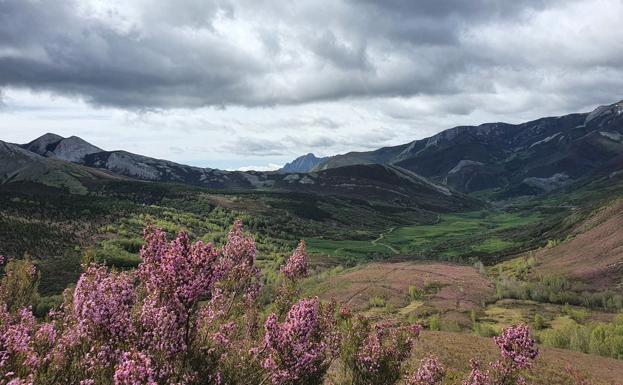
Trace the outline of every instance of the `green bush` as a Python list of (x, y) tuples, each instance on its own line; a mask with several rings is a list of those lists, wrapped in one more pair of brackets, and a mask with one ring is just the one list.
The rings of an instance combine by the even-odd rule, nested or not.
[(611, 323), (590, 323), (586, 325), (572, 324), (559, 329), (544, 331), (541, 335), (542, 343), (547, 346), (562, 348), (619, 359), (623, 359), (623, 319), (618, 317)]
[(441, 325), (440, 316), (438, 315), (434, 315), (429, 318), (428, 323), (429, 329), (432, 331), (440, 331), (441, 329)]
[(384, 298), (380, 296), (374, 296), (369, 298), (369, 306), (372, 307), (376, 307), (380, 308), (385, 307), (386, 303)]
[(498, 335), (497, 331), (490, 325), (487, 324), (477, 323), (473, 325), (473, 330), (476, 335), (489, 338)]
[(411, 299), (411, 300), (415, 301), (416, 300), (420, 300), (423, 296), (423, 292), (416, 286), (409, 286), (409, 295)]
[(535, 314), (533, 324), (534, 329), (539, 330), (541, 330), (545, 328), (546, 326), (546, 322), (544, 318), (544, 317), (539, 314)]

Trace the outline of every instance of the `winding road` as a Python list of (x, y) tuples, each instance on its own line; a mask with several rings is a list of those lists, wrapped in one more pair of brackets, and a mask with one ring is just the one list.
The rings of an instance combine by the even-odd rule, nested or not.
[(371, 241), (372, 245), (377, 245), (377, 244), (385, 247), (395, 254), (400, 254), (398, 253), (400, 252), (390, 245), (380, 242), (378, 242), (384, 238), (385, 234), (389, 234), (394, 231), (397, 227), (392, 227), (385, 233), (381, 233), (377, 239)]

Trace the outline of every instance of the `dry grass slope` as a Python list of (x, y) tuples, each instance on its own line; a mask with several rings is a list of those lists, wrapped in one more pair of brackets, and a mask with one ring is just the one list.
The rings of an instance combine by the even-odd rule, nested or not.
[(594, 290), (612, 289), (621, 284), (623, 275), (623, 200), (619, 200), (601, 210), (579, 225), (574, 232), (573, 238), (554, 247), (541, 249), (534, 254), (539, 262), (536, 273), (553, 274), (560, 274), (587, 282)]
[[(431, 353), (436, 354), (448, 369), (448, 384), (461, 384), (460, 380), (469, 372), (469, 361), (473, 356), (485, 363), (496, 360), (498, 354), (497, 348), (491, 339), (461, 333), (425, 331), (416, 346), (412, 363), (417, 364), (421, 358)], [(540, 354), (536, 361), (536, 366), (528, 373), (529, 382), (538, 385), (572, 384), (566, 374), (566, 366), (571, 365), (594, 381), (595, 384), (613, 384), (620, 383), (623, 379), (623, 361), (559, 349), (540, 347)]]

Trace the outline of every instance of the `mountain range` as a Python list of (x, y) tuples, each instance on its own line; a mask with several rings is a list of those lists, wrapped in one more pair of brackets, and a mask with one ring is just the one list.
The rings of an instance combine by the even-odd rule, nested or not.
[(24, 145), (0, 142), (0, 183), (35, 182), (67, 188), (73, 192), (84, 191), (84, 180), (127, 179), (131, 180), (178, 183), (215, 189), (262, 190), (311, 193), (318, 195), (332, 195), (363, 200), (430, 207), (438, 209), (473, 207), (475, 200), (463, 194), (486, 191), (494, 198), (545, 193), (563, 188), (571, 188), (598, 177), (611, 177), (623, 172), (623, 101), (607, 106), (602, 106), (589, 113), (575, 113), (563, 116), (543, 118), (520, 124), (488, 123), (477, 126), (462, 126), (451, 128), (429, 138), (367, 152), (354, 152), (323, 158), (308, 154), (296, 159), (277, 172), (239, 172), (189, 166), (122, 151), (106, 151), (75, 136), (65, 138), (50, 132)]
[(351, 152), (326, 158), (314, 166), (302, 171), (313, 172), (356, 164), (388, 164), (405, 169), (459, 191), (467, 193), (489, 190), (498, 190), (500, 195), (518, 195), (543, 193), (582, 182), (595, 177), (620, 172), (623, 168), (623, 101), (614, 104), (600, 107), (589, 113), (576, 113), (558, 117), (548, 117), (520, 124), (488, 123), (477, 126), (459, 126), (441, 132), (431, 137), (399, 145), (366, 152)]
[(409, 171), (392, 165), (354, 165), (311, 173), (255, 172), (228, 171), (190, 166), (122, 151), (105, 151), (75, 136), (65, 138), (49, 132), (27, 144), (19, 145), (0, 141), (0, 184), (24, 182), (37, 183), (52, 187), (59, 187), (74, 193), (85, 193), (91, 184), (117, 180), (174, 183), (224, 190), (289, 192), (338, 197), (362, 201), (424, 209), (439, 212), (459, 210), (476, 207), (480, 204), (473, 199), (432, 182)]

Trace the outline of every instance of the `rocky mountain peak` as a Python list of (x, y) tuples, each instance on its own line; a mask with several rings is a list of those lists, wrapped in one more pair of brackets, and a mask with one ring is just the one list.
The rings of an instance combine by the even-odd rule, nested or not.
[(84, 158), (87, 155), (103, 151), (103, 150), (91, 144), (79, 137), (73, 136), (66, 138), (56, 134), (51, 133), (47, 133), (42, 136), (29, 143), (21, 146), (30, 151), (43, 156), (61, 159), (72, 162), (81, 162)]
[(312, 153), (307, 154), (297, 158), (291, 162), (286, 164), (280, 171), (285, 172), (293, 173), (294, 172), (308, 172), (312, 170), (316, 166), (326, 159), (317, 157)]

